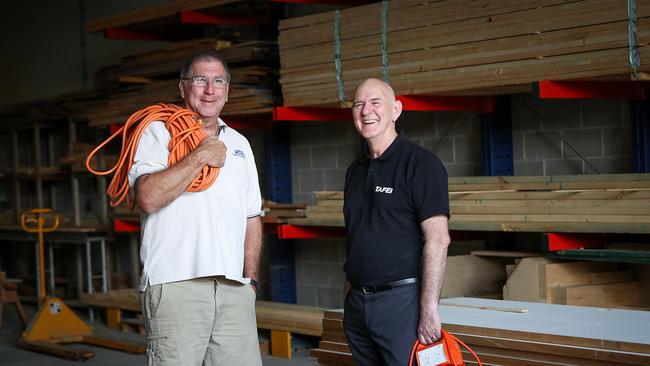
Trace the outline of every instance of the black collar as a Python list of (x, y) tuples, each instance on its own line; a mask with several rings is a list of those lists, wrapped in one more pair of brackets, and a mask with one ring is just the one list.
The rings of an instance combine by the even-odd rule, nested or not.
[(384, 162), (389, 160), (393, 156), (403, 147), (406, 141), (399, 133), (396, 138), (382, 154), (377, 159), (371, 159), (369, 151), (365, 154), (366, 161), (375, 160)]

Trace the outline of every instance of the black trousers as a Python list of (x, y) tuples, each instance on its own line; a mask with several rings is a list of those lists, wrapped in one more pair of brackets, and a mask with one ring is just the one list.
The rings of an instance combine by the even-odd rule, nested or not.
[(408, 360), (413, 345), (417, 337), (417, 328), (419, 320), (420, 300), (420, 285), (415, 283), (372, 294), (365, 294), (359, 290), (351, 289), (345, 300), (343, 326), (353, 357), (358, 365), (365, 366), (378, 366), (382, 365), (395, 366), (401, 366), (408, 365)]

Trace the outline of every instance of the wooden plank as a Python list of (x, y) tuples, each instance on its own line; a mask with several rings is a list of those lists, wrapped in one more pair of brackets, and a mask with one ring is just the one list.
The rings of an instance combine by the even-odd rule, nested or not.
[(596, 272), (588, 273), (588, 280), (589, 284), (604, 284), (620, 282), (626, 282), (632, 280), (632, 275), (631, 271), (624, 270), (626, 271), (616, 271)]
[[(530, 365), (543, 366), (554, 366), (558, 365), (571, 366), (606, 366), (604, 365), (619, 366), (628, 364), (609, 361), (603, 362), (596, 360), (589, 360), (582, 358), (571, 357), (568, 355), (556, 355), (537, 352), (530, 352), (493, 347), (482, 346), (478, 345), (470, 345), (484, 363), (489, 362), (500, 365), (519, 365), (526, 366)], [(463, 355), (464, 359), (473, 359), (473, 356), (464, 350)]]
[(318, 358), (319, 362), (321, 360), (335, 362), (336, 365), (350, 365), (352, 366), (356, 364), (350, 353), (340, 352), (321, 349), (313, 349), (309, 352), (311, 356)]
[[(588, 233), (632, 233), (645, 234), (650, 233), (650, 225), (646, 224), (614, 223), (592, 223), (560, 222), (509, 222), (487, 221), (478, 220), (476, 221), (459, 221), (452, 218), (449, 224), (450, 230), (471, 231), (494, 231), (517, 232), (565, 232)], [(342, 222), (339, 226), (343, 226)]]
[(258, 328), (265, 329), (272, 329), (307, 335), (320, 336), (322, 332), (322, 328), (323, 310), (318, 308), (291, 304), (287, 304), (264, 301), (256, 301), (256, 311)]
[(122, 351), (124, 352), (138, 354), (145, 353), (147, 348), (146, 344), (141, 344), (125, 342), (117, 340), (94, 336), (84, 336), (82, 342), (86, 344), (98, 346)]
[(38, 341), (28, 341), (18, 340), (17, 346), (24, 349), (52, 355), (70, 360), (88, 360), (94, 356), (94, 352), (89, 350), (76, 349), (48, 342)]
[(343, 200), (344, 198), (344, 192), (340, 191), (321, 191), (319, 192), (314, 192), (314, 195), (317, 201), (326, 200)]
[[(455, 307), (441, 304), (441, 314), (444, 322), (443, 327), (457, 336), (475, 350), (484, 362), (493, 362), (499, 365), (599, 365), (645, 365), (650, 357), (650, 339), (643, 332), (643, 319), (649, 315), (645, 312), (622, 310), (611, 310), (604, 313), (595, 308), (583, 308), (567, 306), (464, 298), (445, 299), (444, 302), (456, 303), (467, 307)], [(342, 335), (342, 323), (341, 318), (341, 310), (326, 312), (325, 336), (319, 345), (319, 350), (312, 353), (322, 363), (342, 360), (349, 352), (344, 341), (331, 340)], [(499, 309), (528, 309), (527, 313), (517, 312), (481, 310), (481, 306)], [(625, 340), (633, 339), (643, 343), (631, 343)], [(337, 358), (330, 357), (333, 352), (338, 352)], [(590, 319), (596, 317), (597, 323)]]
[(583, 214), (490, 214), (452, 214), (451, 220), (456, 222), (463, 221), (481, 221), (510, 222), (534, 222), (538, 223), (553, 222), (576, 223), (595, 223), (650, 224), (650, 216), (631, 215)]
[[(500, 189), (508, 189), (507, 186), (500, 186), (502, 185), (528, 183), (558, 183), (562, 185), (572, 183), (617, 182), (625, 182), (650, 181), (650, 173), (633, 173), (631, 174), (612, 174), (590, 175), (558, 175), (536, 176), (480, 176), (458, 177), (449, 177), (448, 181), (450, 185), (457, 184), (492, 184), (499, 185)], [(559, 189), (569, 189), (561, 185)]]
[(120, 309), (111, 307), (107, 307), (106, 310), (106, 325), (108, 328), (115, 329), (120, 329), (120, 326), (122, 322), (121, 311)]
[[(453, 298), (444, 301), (473, 305), (527, 308), (529, 313), (521, 314), (502, 312), (491, 312), (489, 317), (477, 310), (440, 306), (443, 323), (455, 326), (454, 332), (480, 334), (487, 337), (515, 338), (527, 341), (553, 343), (583, 347), (601, 348), (616, 351), (650, 353), (650, 333), (646, 332), (645, 326), (650, 319), (650, 312), (615, 309), (604, 311), (600, 308), (590, 307), (557, 305), (540, 303), (467, 298)], [(488, 328), (492, 331), (481, 331), (477, 328)]]
[(349, 347), (347, 343), (340, 343), (334, 342), (320, 341), (319, 344), (319, 348), (321, 349), (339, 352), (346, 353), (350, 353), (350, 351)]
[(469, 201), (465, 200), (450, 200), (451, 215), (464, 214), (550, 214), (571, 214), (579, 212), (585, 215), (639, 215), (650, 216), (650, 206), (645, 200), (575, 200), (567, 199), (565, 200), (526, 200), (518, 201), (512, 200), (508, 201), (492, 200)]
[(271, 329), (271, 355), (276, 357), (280, 357), (284, 358), (291, 359), (292, 354), (291, 349), (291, 333), (287, 331), (283, 331)]
[(589, 273), (598, 272), (607, 272), (615, 270), (619, 267), (617, 263), (578, 262), (562, 262), (558, 263), (549, 263), (544, 266), (543, 272), (545, 276), (547, 287), (572, 286), (589, 284)]
[(490, 250), (474, 250), (470, 252), (470, 254), (476, 256), (499, 257), (516, 258), (537, 257), (541, 256), (539, 252), (534, 252), (512, 251)]
[(502, 286), (506, 279), (506, 274), (502, 263), (492, 258), (480, 257), (472, 255), (459, 255), (455, 256), (448, 256), (446, 261), (444, 281), (441, 292), (441, 297), (444, 298), (464, 296), (471, 297), (477, 297), (501, 292)]
[(486, 337), (463, 334), (458, 337), (468, 344), (473, 345), (489, 346), (502, 349), (522, 351), (534, 353), (541, 353), (553, 355), (565, 355), (570, 357), (582, 359), (608, 362), (614, 360), (633, 365), (647, 365), (650, 361), (650, 355), (637, 354), (592, 348), (582, 348), (559, 344), (545, 343), (524, 341), (512, 339), (498, 339)]
[(605, 200), (625, 200), (629, 202), (631, 200), (646, 200), (650, 199), (650, 190), (628, 190), (612, 191), (608, 190), (576, 191), (512, 191), (508, 190), (500, 191), (473, 192), (450, 192), (450, 201), (471, 200), (495, 200), (501, 202), (507, 200)]
[(522, 258), (516, 265), (511, 275), (509, 275), (503, 288), (503, 300), (535, 302), (546, 302), (547, 293), (546, 292), (546, 283), (545, 276), (540, 276), (540, 267), (544, 268), (546, 264), (552, 262), (542, 257), (532, 257), (530, 258)]
[(621, 283), (616, 283), (593, 285), (582, 285), (562, 287), (554, 287), (550, 288), (552, 295), (551, 299), (553, 304), (559, 304), (589, 306), (610, 307), (632, 306), (639, 305), (639, 293), (640, 291), (638, 282), (625, 282)]

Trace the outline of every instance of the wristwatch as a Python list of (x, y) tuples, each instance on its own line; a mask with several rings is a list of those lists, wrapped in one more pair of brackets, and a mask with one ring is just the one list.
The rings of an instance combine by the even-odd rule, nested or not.
[(257, 293), (259, 290), (259, 283), (258, 281), (254, 279), (250, 279), (250, 280), (249, 284), (253, 286), (255, 289)]

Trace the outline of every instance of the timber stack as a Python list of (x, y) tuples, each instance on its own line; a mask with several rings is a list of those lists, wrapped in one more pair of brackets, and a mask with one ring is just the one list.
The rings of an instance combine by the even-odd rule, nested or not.
[(215, 39), (203, 39), (171, 45), (167, 48), (152, 52), (126, 57), (118, 64), (106, 67), (98, 71), (96, 78), (97, 90), (78, 99), (71, 100), (65, 104), (79, 116), (87, 118), (91, 126), (101, 126), (124, 122), (134, 112), (149, 105), (160, 103), (181, 103), (178, 87), (178, 75), (182, 61), (198, 49), (215, 48), (230, 66), (231, 80), (228, 102), (225, 106), (222, 115), (246, 115), (264, 113), (270, 113), (275, 105), (279, 103), (279, 88), (277, 82), (277, 74), (273, 66), (277, 59), (277, 46), (272, 42), (254, 41), (231, 45)]
[[(449, 194), (451, 215), (450, 230), (489, 231), (563, 232), (608, 233), (650, 233), (650, 174), (617, 174), (611, 175), (477, 177), (449, 177)], [(316, 192), (316, 205), (306, 207), (306, 218), (289, 219), (289, 223), (299, 225), (343, 226), (343, 192)]]
[[(350, 100), (357, 84), (369, 77), (383, 78), (384, 73), (397, 93), (403, 95), (490, 95), (529, 91), (532, 83), (541, 80), (596, 79), (617, 79), (644, 78), (650, 69), (647, 59), (650, 54), (650, 0), (636, 1), (636, 27), (631, 25), (627, 3), (616, 0), (584, 0), (580, 1), (544, 0), (498, 1), (481, 0), (469, 2), (457, 0), (438, 1), (394, 0), (385, 4), (377, 3), (337, 11), (281, 20), (279, 26), (279, 43), (281, 63), (281, 81), (285, 106), (329, 105)], [(629, 29), (636, 32), (636, 43), (629, 44)], [(638, 62), (629, 60), (635, 51), (639, 54)]]
[[(650, 340), (642, 322), (648, 323), (650, 313), (642, 311), (610, 309), (607, 313), (598, 308), (592, 308), (470, 298), (452, 298), (441, 301), (440, 310), (444, 328), (467, 344), (479, 357), (484, 364), (498, 366), (605, 365), (618, 366), (647, 365), (650, 361)], [(323, 336), (318, 349), (313, 349), (311, 353), (322, 366), (355, 365), (342, 328), (343, 310), (338, 310), (325, 311), (323, 322)], [(463, 358), (468, 365), (477, 365), (474, 357), (463, 348)], [(593, 318), (600, 319), (595, 325)]]

